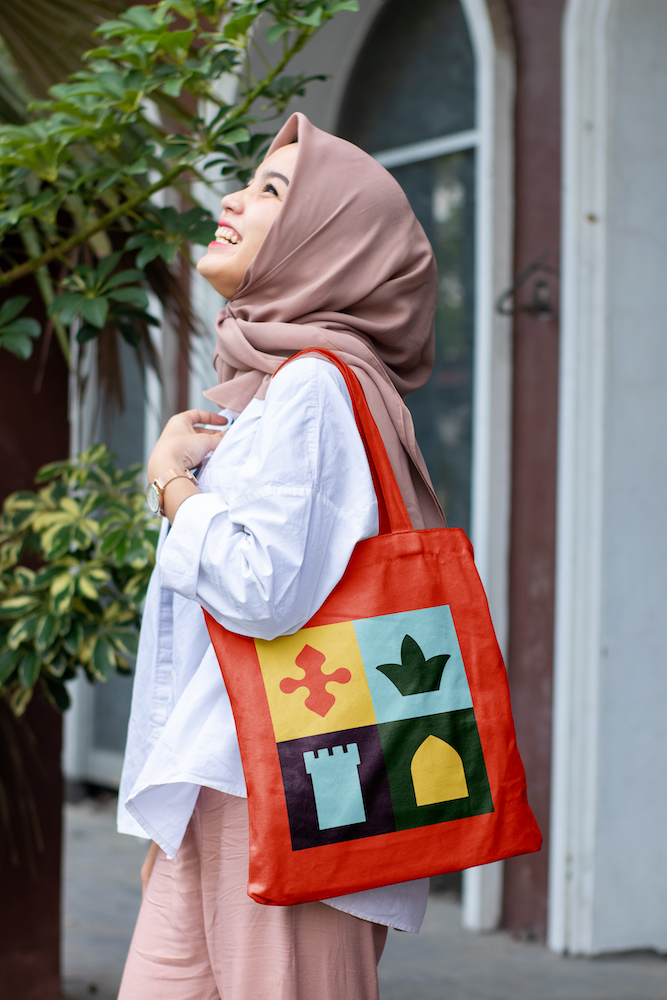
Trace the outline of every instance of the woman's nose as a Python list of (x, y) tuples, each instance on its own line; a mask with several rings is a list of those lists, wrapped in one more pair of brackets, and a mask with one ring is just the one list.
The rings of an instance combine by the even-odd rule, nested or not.
[(243, 211), (243, 191), (232, 192), (226, 195), (222, 198), (221, 203), (223, 209), (238, 214)]

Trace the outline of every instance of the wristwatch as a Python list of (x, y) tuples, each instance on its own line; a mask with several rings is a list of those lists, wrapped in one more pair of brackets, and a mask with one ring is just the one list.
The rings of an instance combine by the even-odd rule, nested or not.
[(163, 492), (167, 484), (176, 478), (185, 478), (189, 479), (196, 485), (198, 485), (197, 480), (191, 471), (187, 470), (179, 470), (169, 469), (168, 471), (155, 479), (148, 487), (146, 493), (147, 504), (152, 513), (157, 515), (164, 516), (164, 510), (162, 504)]

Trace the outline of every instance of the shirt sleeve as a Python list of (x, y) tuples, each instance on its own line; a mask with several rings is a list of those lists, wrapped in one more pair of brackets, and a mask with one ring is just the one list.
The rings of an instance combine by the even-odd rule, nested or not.
[[(199, 603), (222, 625), (239, 634), (268, 639), (298, 631), (319, 608), (344, 574), (356, 542), (378, 533), (377, 503), (364, 448), (355, 423), (350, 398), (340, 373), (324, 360), (307, 358), (286, 366), (271, 382), (243, 468), (234, 470), (234, 482), (219, 490), (193, 496), (181, 503), (160, 555), (161, 585)], [(224, 483), (225, 466), (222, 461), (214, 474)]]

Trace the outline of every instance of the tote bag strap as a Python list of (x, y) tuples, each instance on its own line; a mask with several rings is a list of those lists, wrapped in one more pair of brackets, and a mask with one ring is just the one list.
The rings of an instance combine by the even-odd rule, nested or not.
[(361, 385), (354, 371), (333, 352), (320, 348), (304, 349), (290, 358), (278, 370), (298, 358), (310, 354), (322, 355), (337, 368), (344, 379), (351, 398), (356, 423), (365, 449), (378, 502), (379, 522), (379, 534), (413, 530), (409, 515), (402, 496), (383, 441), (367, 402)]

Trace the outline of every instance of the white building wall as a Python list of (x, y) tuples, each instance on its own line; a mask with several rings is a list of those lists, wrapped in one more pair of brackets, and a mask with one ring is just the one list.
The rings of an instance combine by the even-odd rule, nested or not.
[(667, 5), (661, 0), (572, 0), (566, 24), (565, 195), (563, 343), (558, 589), (550, 943), (555, 949), (586, 953), (649, 947), (667, 951), (667, 740), (666, 711), (667, 587), (667, 327), (664, 302), (667, 249)]
[(662, 0), (626, 0), (613, 4), (609, 21), (608, 270), (608, 358), (606, 375), (602, 595), (598, 813), (598, 850), (596, 854), (592, 949), (656, 946), (667, 950), (667, 724), (667, 608), (667, 318), (665, 309), (667, 264), (667, 4)]

